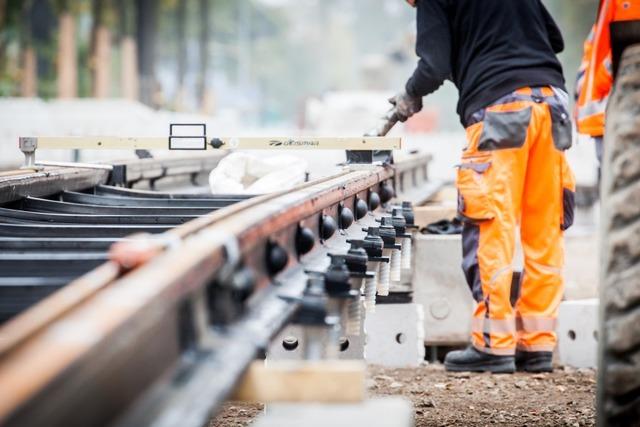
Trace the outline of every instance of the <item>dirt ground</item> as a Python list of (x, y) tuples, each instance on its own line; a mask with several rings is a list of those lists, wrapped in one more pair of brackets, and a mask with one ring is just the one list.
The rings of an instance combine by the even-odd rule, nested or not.
[[(392, 369), (370, 366), (367, 386), (372, 396), (401, 395), (411, 400), (414, 406), (416, 426), (489, 426), (493, 425), (508, 426), (595, 426), (595, 374), (593, 370), (558, 368), (551, 374), (530, 374), (500, 375), (457, 373), (446, 373), (442, 365), (425, 365), (416, 369)], [(237, 427), (249, 425), (254, 417), (261, 412), (263, 406), (231, 402), (226, 404), (222, 413), (211, 423), (210, 427)]]

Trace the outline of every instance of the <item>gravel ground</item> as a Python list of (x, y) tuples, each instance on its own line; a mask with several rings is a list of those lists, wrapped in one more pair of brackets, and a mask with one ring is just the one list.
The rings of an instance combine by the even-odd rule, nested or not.
[(394, 395), (401, 394), (413, 402), (416, 413), (416, 426), (483, 426), (490, 425), (513, 426), (595, 426), (595, 372), (590, 370), (557, 369), (553, 374), (528, 374), (500, 375), (457, 373), (446, 373), (441, 365), (427, 365), (418, 369), (399, 369), (393, 370), (376, 367), (370, 368), (371, 376), (368, 386), (373, 395)]
[[(372, 396), (401, 395), (412, 401), (415, 411), (416, 426), (551, 426), (595, 426), (595, 372), (591, 370), (560, 368), (551, 374), (527, 374), (503, 375), (452, 373), (444, 372), (442, 365), (425, 365), (416, 369), (392, 369), (373, 366), (369, 367), (368, 388)], [(249, 425), (254, 417), (261, 412), (263, 406), (230, 402), (216, 419), (212, 421), (210, 427), (236, 427)]]

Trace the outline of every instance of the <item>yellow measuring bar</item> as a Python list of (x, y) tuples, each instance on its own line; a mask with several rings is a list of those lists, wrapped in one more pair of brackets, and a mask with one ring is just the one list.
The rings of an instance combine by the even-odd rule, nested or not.
[(311, 150), (345, 150), (351, 152), (366, 152), (400, 150), (402, 145), (401, 138), (397, 137), (368, 136), (358, 137), (211, 137), (207, 135), (206, 124), (200, 123), (175, 123), (169, 125), (169, 135), (164, 137), (120, 137), (104, 136), (82, 137), (50, 137), (44, 136), (19, 138), (19, 147), (25, 156), (25, 167), (35, 167), (35, 153), (37, 149), (67, 149), (90, 150), (94, 149), (115, 150), (224, 150), (261, 150), (265, 149), (274, 150), (288, 150), (292, 149)]
[(399, 150), (402, 145), (401, 138), (397, 137), (255, 137), (225, 137), (208, 139), (203, 136), (171, 136), (169, 137), (40, 137), (21, 138), (21, 142), (28, 140), (38, 149), (142, 149), (159, 150), (163, 149), (176, 150), (209, 150), (220, 149), (225, 150), (232, 149), (250, 150), (315, 149), (340, 150)]

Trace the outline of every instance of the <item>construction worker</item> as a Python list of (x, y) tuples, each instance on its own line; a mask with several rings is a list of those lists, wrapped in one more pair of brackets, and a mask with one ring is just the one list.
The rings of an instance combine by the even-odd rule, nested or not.
[[(572, 224), (575, 184), (573, 175), (565, 159), (564, 151), (570, 147), (572, 129), (562, 68), (556, 56), (564, 47), (563, 36), (541, 0), (506, 1), (502, 0), (418, 0), (408, 2), (417, 8), (417, 42), (418, 66), (403, 91), (391, 100), (400, 119), (404, 121), (422, 108), (422, 97), (436, 91), (446, 79), (452, 80), (459, 92), (458, 113), (466, 129), (467, 143), (457, 168), (458, 212), (464, 223), (462, 235), (463, 270), (477, 304), (473, 315), (471, 345), (464, 350), (451, 352), (445, 357), (445, 368), (452, 371), (483, 371), (510, 373), (518, 367), (532, 372), (551, 371), (552, 354), (557, 341), (555, 327), (558, 309), (563, 293), (563, 232)], [(519, 296), (514, 308), (510, 303), (516, 230), (518, 226), (525, 258)]]
[(639, 20), (640, 16), (640, 0), (601, 0), (600, 3), (596, 22), (584, 44), (584, 54), (576, 83), (576, 100), (575, 117), (578, 133), (591, 137), (595, 143), (596, 154), (600, 163), (602, 160), (603, 148), (602, 144), (605, 127), (605, 113), (613, 82), (613, 71), (610, 27), (613, 22)]

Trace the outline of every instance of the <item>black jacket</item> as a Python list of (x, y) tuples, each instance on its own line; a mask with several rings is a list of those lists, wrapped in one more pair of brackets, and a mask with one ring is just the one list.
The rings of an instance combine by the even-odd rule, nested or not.
[(564, 50), (564, 42), (560, 31), (553, 19), (540, 0), (417, 0), (417, 35), (416, 52), (420, 59), (415, 72), (406, 85), (406, 92), (413, 96), (425, 96), (435, 91), (447, 79), (452, 80), (458, 89), (460, 96), (457, 110), (464, 125), (474, 112), (485, 107), (502, 96), (522, 87), (549, 85), (564, 89), (562, 67), (555, 54)]

